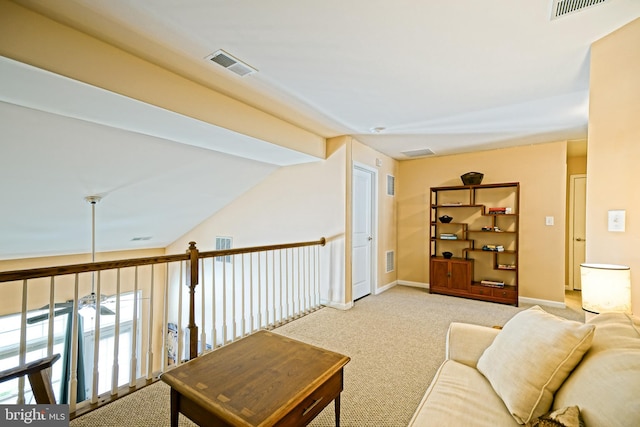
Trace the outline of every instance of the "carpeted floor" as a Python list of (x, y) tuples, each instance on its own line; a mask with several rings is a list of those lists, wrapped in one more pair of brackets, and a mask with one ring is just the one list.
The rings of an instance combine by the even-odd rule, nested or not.
[[(489, 326), (502, 325), (516, 313), (530, 306), (516, 307), (430, 294), (426, 290), (401, 286), (397, 286), (379, 295), (372, 295), (357, 301), (352, 309), (345, 311), (325, 308), (275, 329), (277, 333), (347, 355), (352, 359), (345, 369), (345, 381), (341, 404), (341, 425), (348, 427), (383, 427), (406, 426), (438, 367), (444, 359), (445, 333), (451, 321), (465, 322)], [(93, 426), (169, 426), (169, 387), (159, 382), (133, 394), (72, 421), (70, 427)], [(584, 317), (578, 306), (572, 304), (565, 309), (543, 307), (546, 311), (573, 320), (583, 321)], [(312, 422), (311, 426), (334, 426), (334, 408), (332, 403)], [(180, 415), (180, 426), (194, 426), (192, 422)]]

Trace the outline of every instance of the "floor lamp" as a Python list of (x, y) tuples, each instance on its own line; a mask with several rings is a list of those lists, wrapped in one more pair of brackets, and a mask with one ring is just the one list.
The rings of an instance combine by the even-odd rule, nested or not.
[(588, 320), (595, 315), (604, 312), (620, 312), (631, 313), (630, 270), (628, 266), (608, 264), (600, 264), (584, 263), (580, 265), (581, 271), (582, 307), (585, 312), (585, 320)]

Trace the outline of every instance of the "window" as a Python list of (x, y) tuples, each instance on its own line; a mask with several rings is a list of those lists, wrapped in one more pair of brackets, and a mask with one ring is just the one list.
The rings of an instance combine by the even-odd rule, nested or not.
[[(129, 381), (130, 372), (131, 344), (133, 328), (133, 292), (120, 295), (120, 320), (118, 366), (118, 382), (122, 385)], [(115, 343), (115, 315), (106, 315), (101, 315), (99, 353), (99, 374), (98, 394), (110, 391), (113, 368), (113, 347)], [(0, 371), (19, 365), (21, 313), (0, 316)], [(92, 383), (95, 328), (95, 310), (89, 306), (79, 310), (82, 320), (83, 351), (85, 387), (86, 397), (90, 398)], [(52, 384), (57, 403), (61, 401), (60, 394), (68, 322), (70, 318), (69, 312), (54, 316), (53, 354), (59, 353), (62, 357), (53, 365), (51, 374)], [(48, 334), (48, 318), (27, 325), (26, 362), (33, 361), (47, 356)], [(18, 396), (18, 379), (0, 383), (0, 404), (16, 404)], [(30, 389), (28, 380), (25, 376), (25, 404), (36, 404)], [(30, 311), (27, 315), (27, 319), (48, 313), (48, 309)], [(103, 301), (102, 305), (115, 312), (115, 298)], [(138, 354), (140, 354), (140, 342), (138, 342)]]

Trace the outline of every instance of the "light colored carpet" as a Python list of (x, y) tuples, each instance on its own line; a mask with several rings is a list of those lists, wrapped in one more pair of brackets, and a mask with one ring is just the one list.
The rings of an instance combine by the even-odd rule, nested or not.
[[(446, 329), (452, 321), (465, 322), (489, 326), (502, 325), (516, 313), (530, 306), (516, 307), (430, 294), (426, 290), (401, 286), (396, 286), (386, 292), (357, 301), (352, 309), (345, 311), (325, 308), (275, 329), (277, 333), (347, 355), (352, 359), (345, 368), (345, 382), (341, 400), (341, 425), (348, 427), (383, 427), (406, 426), (438, 367), (444, 359)], [(159, 382), (72, 421), (70, 427), (91, 426), (169, 426), (169, 387)], [(573, 320), (583, 321), (584, 317), (578, 306), (565, 309), (543, 307), (546, 311)], [(334, 407), (332, 403), (312, 422), (311, 426), (334, 426)], [(180, 426), (194, 426), (192, 422), (180, 415)]]

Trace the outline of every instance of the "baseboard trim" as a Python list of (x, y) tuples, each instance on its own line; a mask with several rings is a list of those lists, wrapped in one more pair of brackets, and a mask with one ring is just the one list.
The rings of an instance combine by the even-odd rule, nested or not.
[(519, 297), (519, 304), (525, 303), (523, 304), (542, 305), (556, 308), (560, 308), (564, 309), (567, 308), (565, 303), (555, 301), (539, 299), (524, 297)]
[(345, 311), (351, 309), (353, 306), (353, 302), (342, 303), (338, 303), (326, 300), (321, 300), (320, 303), (324, 306), (333, 308)]
[(428, 283), (418, 282), (399, 280), (397, 282), (398, 285), (402, 285), (407, 286), (420, 288), (429, 289), (429, 285)]
[(374, 295), (377, 295), (382, 293), (394, 287), (398, 284), (398, 281), (397, 280), (378, 288), (374, 291)]

